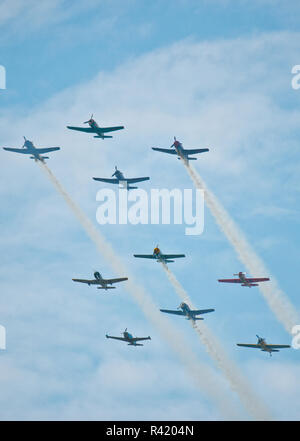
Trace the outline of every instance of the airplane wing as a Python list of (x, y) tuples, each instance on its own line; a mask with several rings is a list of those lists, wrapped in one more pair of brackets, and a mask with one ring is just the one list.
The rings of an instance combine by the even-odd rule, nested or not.
[(131, 341), (135, 342), (139, 341), (148, 340), (152, 339), (149, 337), (134, 337), (136, 338), (132, 338)]
[(234, 283), (244, 283), (239, 279), (219, 279), (218, 282)]
[(99, 128), (99, 130), (101, 133), (105, 133), (119, 130), (124, 129), (124, 126), (117, 126), (113, 127), (109, 127), (103, 128)]
[(120, 282), (128, 280), (128, 278), (126, 277), (122, 278), (108, 279), (106, 279), (103, 281), (106, 283), (111, 284)]
[(257, 344), (237, 344), (237, 345), (242, 347), (257, 348), (261, 348), (261, 346)]
[(25, 148), (23, 149), (13, 148), (3, 147), (3, 149), (9, 151), (19, 153), (25, 154), (29, 154), (30, 152), (26, 149)]
[(131, 178), (125, 179), (123, 180), (128, 182), (126, 183), (135, 183), (145, 181), (151, 179), (148, 177), (142, 177), (138, 178)]
[(203, 310), (191, 310), (191, 312), (194, 316), (195, 315), (203, 314), (215, 311), (214, 309), (207, 309)]
[(115, 184), (119, 184), (119, 179), (102, 178), (97, 178), (93, 177), (94, 180), (97, 181), (108, 183)]
[(134, 254), (134, 257), (141, 258), (156, 259), (156, 257), (152, 254)]
[(267, 278), (246, 278), (247, 282), (252, 283), (259, 282), (268, 281), (271, 279)]
[(160, 309), (161, 312), (172, 314), (181, 316), (186, 315), (183, 312), (183, 311), (176, 310), (172, 310)]
[(185, 149), (183, 150), (184, 154), (188, 154), (186, 155), (192, 154), (201, 153), (209, 151), (208, 147), (203, 149)]
[(280, 345), (266, 344), (266, 347), (272, 349), (288, 348), (292, 347), (289, 345)]
[(38, 154), (42, 154), (54, 151), (60, 150), (60, 147), (51, 147), (47, 148), (37, 148), (35, 149)]
[(181, 258), (182, 258), (186, 256), (183, 254), (161, 254), (161, 257), (166, 259)]
[(177, 155), (177, 153), (175, 149), (165, 149), (152, 147), (153, 150), (161, 152), (170, 154), (175, 155)]
[(96, 133), (96, 132), (93, 128), (89, 127), (88, 128), (86, 127), (81, 127), (67, 126), (68, 129), (84, 132), (89, 133)]
[(123, 337), (118, 337), (106, 335), (106, 338), (109, 338), (118, 340), (122, 341), (126, 341), (128, 340)]
[(72, 279), (73, 281), (82, 283), (91, 284), (95, 283), (97, 281), (95, 280), (79, 279)]

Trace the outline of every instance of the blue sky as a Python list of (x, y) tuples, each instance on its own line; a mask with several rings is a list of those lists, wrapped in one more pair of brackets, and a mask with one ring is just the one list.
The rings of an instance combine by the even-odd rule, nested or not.
[[(100, 185), (91, 180), (91, 176), (110, 176), (116, 164), (127, 175), (150, 176), (152, 180), (141, 188), (192, 188), (192, 184), (179, 161), (153, 152), (151, 146), (169, 147), (175, 134), (187, 147), (210, 147), (210, 152), (200, 157), (195, 167), (239, 225), (298, 310), (299, 302), (297, 290), (299, 222), (299, 92), (291, 88), (291, 67), (299, 62), (298, 3), (282, 1), (140, 1), (42, 2), (15, 0), (0, 3), (0, 63), (7, 71), (7, 90), (0, 90), (1, 146), (21, 146), (23, 134), (40, 146), (61, 145), (62, 151), (50, 155), (49, 167), (96, 225), (96, 193)], [(197, 388), (188, 373), (154, 326), (149, 322), (123, 285), (111, 295), (100, 295), (91, 288), (74, 285), (71, 277), (87, 277), (96, 269), (108, 277), (112, 274), (109, 263), (103, 259), (39, 168), (31, 160), (1, 151), (2, 259), (1, 271), (0, 322), (7, 329), (7, 350), (1, 352), (0, 419), (222, 419), (227, 418), (211, 397)], [(290, 344), (291, 338), (274, 316), (257, 290), (218, 285), (217, 279), (244, 269), (206, 208), (204, 233), (200, 237), (184, 236), (184, 226), (105, 226), (100, 229), (139, 281), (152, 296), (159, 308), (176, 308), (180, 302), (161, 268), (156, 263), (133, 260), (133, 252), (150, 252), (158, 242), (164, 251), (185, 252), (187, 258), (173, 264), (172, 269), (198, 308), (216, 308), (205, 320), (276, 419), (299, 419), (299, 352), (293, 349), (280, 352), (271, 358), (265, 354), (235, 347), (237, 341), (254, 342), (257, 333), (271, 341)], [(182, 334), (199, 360), (210, 368), (233, 406), (239, 407), (239, 402), (200, 344), (188, 322), (175, 318), (170, 320)], [(81, 125), (93, 113), (99, 125), (124, 124), (126, 129), (104, 142), (82, 134), (67, 132), (65, 125)], [(105, 332), (117, 335), (126, 327), (135, 335), (151, 335), (153, 340), (142, 348), (131, 348), (105, 339)], [(248, 415), (240, 408), (240, 417)]]

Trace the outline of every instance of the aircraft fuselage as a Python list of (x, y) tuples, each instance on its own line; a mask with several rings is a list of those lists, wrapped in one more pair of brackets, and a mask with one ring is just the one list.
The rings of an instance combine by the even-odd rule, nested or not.
[(32, 142), (28, 140), (26, 140), (23, 147), (27, 149), (29, 154), (31, 154), (33, 159), (37, 160), (35, 161), (40, 160), (42, 162), (44, 162), (44, 158), (40, 156), (37, 151)]
[(153, 251), (153, 255), (157, 260), (157, 261), (166, 263), (173, 262), (173, 260), (167, 259), (165, 258), (158, 247), (156, 247), (156, 249), (155, 247)]

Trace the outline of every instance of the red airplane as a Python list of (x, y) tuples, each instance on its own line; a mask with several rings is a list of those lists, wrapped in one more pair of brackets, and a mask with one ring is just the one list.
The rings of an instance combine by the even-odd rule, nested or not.
[(238, 274), (234, 274), (234, 275), (240, 277), (237, 279), (220, 279), (217, 281), (221, 282), (232, 283), (241, 283), (241, 286), (246, 286), (250, 287), (254, 286), (258, 286), (258, 283), (256, 282), (262, 282), (271, 280), (268, 278), (247, 278), (244, 272), (239, 272)]

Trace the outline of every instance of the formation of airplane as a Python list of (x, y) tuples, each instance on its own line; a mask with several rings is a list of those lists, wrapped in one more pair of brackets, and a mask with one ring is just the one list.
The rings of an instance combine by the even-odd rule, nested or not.
[(108, 338), (123, 341), (128, 343), (128, 345), (135, 346), (143, 346), (143, 344), (140, 344), (136, 342), (147, 340), (151, 340), (151, 338), (150, 336), (146, 337), (134, 337), (128, 332), (127, 331), (127, 327), (123, 333), (123, 337), (121, 337), (111, 336), (106, 334), (106, 338)]
[[(3, 147), (4, 150), (16, 153), (27, 154), (36, 161), (46, 162), (44, 161), (50, 157), (43, 155), (55, 151), (60, 150), (60, 147), (36, 148), (33, 143), (24, 136), (24, 143), (22, 148), (17, 148)], [(174, 136), (174, 142), (169, 149), (165, 149), (153, 147), (153, 150), (177, 156), (179, 160), (181, 159), (186, 161), (198, 159), (190, 155), (198, 154), (209, 151), (209, 148), (199, 149), (184, 149), (181, 142), (177, 141)], [(67, 126), (68, 129), (82, 132), (95, 134), (94, 138), (113, 138), (104, 134), (107, 133), (124, 129), (124, 126), (119, 126), (100, 128), (92, 115), (90, 119), (83, 124), (89, 124), (89, 128), (81, 127)], [(214, 309), (192, 310), (187, 303), (182, 302), (176, 310), (160, 309), (161, 312), (185, 317), (189, 321), (204, 320), (201, 315), (215, 311)], [(129, 185), (141, 182), (151, 179), (149, 177), (131, 178), (125, 178), (122, 172), (116, 167), (111, 179), (105, 178), (93, 178), (94, 180), (106, 183), (121, 185), (129, 190), (139, 188)], [(127, 277), (108, 279), (104, 279), (97, 270), (94, 274), (95, 279), (72, 279), (73, 281), (89, 285), (98, 285), (97, 288), (106, 290), (117, 288), (113, 284), (128, 280)], [(134, 257), (141, 258), (152, 259), (162, 263), (170, 263), (175, 261), (173, 259), (186, 257), (184, 254), (163, 254), (157, 245), (151, 254), (134, 254)], [(244, 272), (240, 272), (233, 275), (239, 278), (231, 279), (219, 279), (218, 281), (224, 283), (234, 283), (249, 287), (258, 286), (260, 282), (268, 281), (271, 279), (265, 277), (255, 278), (248, 278)], [(279, 352), (280, 349), (286, 348), (290, 348), (290, 345), (267, 344), (265, 339), (257, 336), (257, 344), (237, 343), (237, 346), (260, 349), (261, 351), (268, 352), (271, 356), (273, 352)], [(127, 343), (131, 346), (144, 346), (138, 342), (146, 340), (151, 340), (151, 336), (145, 337), (134, 337), (128, 332), (127, 327), (123, 333), (123, 337), (111, 336), (106, 334), (106, 338), (123, 341)]]
[(92, 114), (89, 120), (84, 122), (84, 124), (88, 124), (89, 126), (88, 128), (84, 127), (81, 127), (67, 126), (68, 129), (87, 133), (95, 134), (97, 135), (93, 137), (95, 138), (99, 138), (103, 139), (108, 138), (112, 138), (112, 136), (106, 135), (104, 134), (107, 133), (124, 129), (124, 126), (104, 127), (106, 128), (99, 127), (97, 123), (93, 118)]
[(25, 154), (29, 154), (30, 156), (31, 154), (30, 159), (35, 159), (33, 160), (38, 161), (45, 162), (44, 160), (50, 158), (47, 156), (40, 156), (44, 154), (55, 151), (60, 150), (60, 147), (37, 148), (34, 145), (32, 141), (27, 140), (25, 136), (24, 137), (24, 143), (22, 148), (15, 148), (3, 147), (4, 150), (16, 153)]
[(160, 309), (161, 312), (180, 316), (184, 316), (189, 320), (195, 321), (196, 320), (205, 320), (202, 318), (196, 316), (216, 311), (213, 309), (193, 310), (191, 310), (187, 303), (182, 302), (176, 310)]
[(273, 352), (279, 352), (279, 349), (288, 348), (290, 348), (290, 345), (281, 345), (267, 344), (264, 338), (262, 338), (257, 335), (256, 334), (257, 340), (258, 338), (257, 344), (249, 344), (237, 343), (237, 346), (252, 348), (260, 349), (261, 351), (268, 352), (270, 355), (271, 357), (272, 353)]
[(244, 272), (240, 272), (237, 274), (233, 274), (234, 276), (238, 276), (238, 279), (220, 279), (217, 281), (224, 283), (240, 283), (242, 287), (243, 286), (247, 286), (251, 288), (251, 287), (255, 286), (259, 286), (259, 283), (262, 282), (268, 281), (271, 279), (267, 278), (247, 278)]
[(113, 284), (128, 280), (128, 278), (126, 277), (110, 279), (104, 279), (98, 271), (97, 270), (94, 274), (95, 279), (90, 279), (92, 280), (86, 279), (72, 279), (73, 281), (83, 283), (90, 285), (102, 285), (97, 287), (99, 289), (106, 289), (104, 290), (110, 289), (114, 289), (117, 287), (111, 286), (107, 286), (109, 285), (113, 285)]
[(130, 184), (146, 181), (150, 179), (149, 177), (131, 178), (125, 178), (123, 174), (120, 170), (117, 169), (117, 166), (115, 166), (115, 171), (112, 175), (112, 178), (115, 177), (114, 179), (106, 178), (99, 178), (93, 177), (94, 180), (106, 183), (113, 184), (119, 184), (124, 188), (128, 190), (135, 189), (139, 188), (135, 186), (130, 186)]
[(194, 157), (190, 157), (190, 155), (202, 153), (209, 151), (209, 149), (208, 148), (200, 149), (184, 149), (181, 142), (177, 141), (175, 136), (174, 138), (174, 142), (170, 147), (169, 149), (158, 148), (156, 147), (152, 147), (153, 150), (169, 154), (176, 155), (177, 155), (178, 159), (183, 159), (187, 161), (192, 160), (196, 160), (198, 159)]
[(153, 259), (159, 262), (168, 263), (174, 262), (175, 261), (171, 259), (182, 258), (186, 257), (185, 256), (184, 254), (163, 254), (157, 245), (154, 249), (152, 254), (134, 254), (134, 257), (139, 258)]

